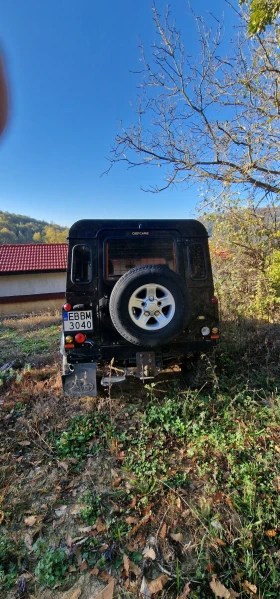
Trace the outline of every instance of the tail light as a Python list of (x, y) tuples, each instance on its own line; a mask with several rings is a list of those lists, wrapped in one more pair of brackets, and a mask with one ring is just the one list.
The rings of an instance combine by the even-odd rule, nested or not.
[(75, 336), (75, 341), (78, 343), (84, 343), (85, 339), (86, 341), (86, 336), (82, 333), (77, 333)]
[(69, 303), (65, 303), (63, 306), (63, 310), (66, 311), (70, 311), (72, 307)]
[(201, 330), (201, 334), (204, 336), (208, 336), (210, 333), (210, 328), (206, 326), (204, 327), (202, 327)]

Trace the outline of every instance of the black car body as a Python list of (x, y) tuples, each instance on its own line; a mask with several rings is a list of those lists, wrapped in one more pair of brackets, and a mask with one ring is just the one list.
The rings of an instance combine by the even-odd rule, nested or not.
[(62, 351), (64, 355), (63, 382), (65, 392), (71, 395), (96, 395), (96, 363), (111, 363), (114, 373), (110, 371), (112, 382), (120, 371), (135, 375), (143, 379), (152, 377), (167, 366), (178, 363), (186, 356), (197, 355), (210, 349), (219, 338), (218, 307), (214, 292), (207, 231), (201, 222), (189, 220), (80, 220), (70, 228), (66, 291), (66, 302), (63, 309), (64, 330), (62, 340)]

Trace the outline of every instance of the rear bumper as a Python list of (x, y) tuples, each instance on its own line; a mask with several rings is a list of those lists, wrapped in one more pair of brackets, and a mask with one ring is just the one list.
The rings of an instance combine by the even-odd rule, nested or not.
[(190, 353), (208, 352), (217, 344), (217, 339), (206, 339), (204, 340), (199, 340), (186, 343), (174, 343), (167, 346), (163, 346), (159, 348), (151, 348), (128, 345), (99, 346), (93, 347), (78, 348), (67, 350), (67, 356), (68, 362), (73, 363), (86, 362), (115, 359), (116, 360), (132, 360), (136, 359), (136, 353), (143, 351), (154, 351), (156, 358), (162, 360)]

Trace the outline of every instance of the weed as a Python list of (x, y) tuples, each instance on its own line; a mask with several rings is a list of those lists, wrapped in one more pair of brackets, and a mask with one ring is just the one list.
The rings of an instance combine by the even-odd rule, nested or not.
[(4, 589), (9, 589), (14, 585), (18, 575), (18, 552), (19, 548), (13, 544), (5, 534), (1, 534), (0, 539), (0, 581)]
[(85, 457), (88, 453), (95, 453), (99, 451), (102, 446), (101, 440), (107, 437), (106, 424), (108, 418), (100, 413), (83, 416), (77, 416), (72, 419), (66, 431), (61, 433), (55, 444), (56, 449), (59, 456), (64, 458), (70, 456), (80, 460)]
[(93, 525), (98, 517), (102, 515), (103, 509), (102, 507), (101, 496), (94, 492), (88, 491), (81, 497), (80, 502), (88, 504), (87, 507), (82, 509), (80, 515), (83, 520), (92, 525)]
[(47, 548), (43, 540), (39, 539), (33, 546), (33, 549), (39, 559), (37, 566), (35, 570), (35, 574), (38, 578), (40, 585), (52, 587), (62, 582), (63, 579), (69, 567), (69, 557), (67, 553), (67, 548), (57, 547), (59, 548), (49, 547)]

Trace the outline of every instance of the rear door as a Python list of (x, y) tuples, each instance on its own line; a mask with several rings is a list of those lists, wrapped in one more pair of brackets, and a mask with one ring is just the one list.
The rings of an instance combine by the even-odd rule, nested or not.
[(160, 264), (165, 265), (178, 272), (181, 268), (180, 254), (178, 248), (178, 237), (181, 237), (178, 231), (169, 231), (147, 230), (143, 231), (131, 230), (104, 230), (99, 233), (98, 240), (98, 291), (100, 307), (100, 322), (101, 342), (105, 345), (113, 343), (128, 344), (119, 334), (111, 322), (109, 310), (109, 303), (111, 292), (118, 279), (131, 269), (140, 266), (147, 264)]

